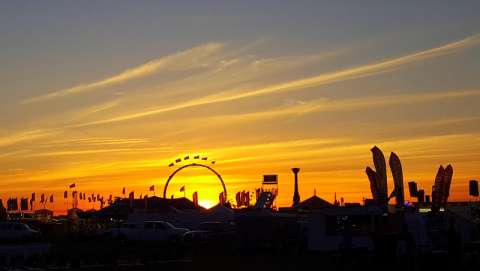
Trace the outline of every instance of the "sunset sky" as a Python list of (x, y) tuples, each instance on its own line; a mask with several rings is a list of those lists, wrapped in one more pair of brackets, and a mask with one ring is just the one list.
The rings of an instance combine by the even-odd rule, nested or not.
[[(300, 167), (300, 193), (302, 200), (316, 193), (327, 201), (333, 201), (334, 193), (350, 202), (371, 196), (365, 166), (373, 166), (370, 148), (377, 144), (387, 157), (393, 151), (402, 159), (405, 181), (414, 180), (430, 194), (437, 167), (451, 163), (454, 169), (451, 199), (468, 200), (468, 179), (480, 179), (480, 1), (438, 1), (331, 1), (231, 1), (178, 1), (174, 3), (143, 1), (20, 1), (2, 2), (0, 13), (0, 198), (29, 197), (31, 192), (54, 194), (56, 206), (46, 205), (58, 211), (66, 208), (61, 194), (74, 182), (78, 190), (89, 194), (120, 195), (123, 187), (137, 195), (148, 193), (148, 186), (155, 185), (157, 195), (161, 195), (166, 178), (174, 169), (167, 166), (177, 158), (198, 155), (217, 161), (214, 167), (226, 182), (230, 201), (237, 191), (260, 187), (263, 174), (279, 174), (279, 195), (277, 206), (291, 206), (293, 191), (292, 167)], [(208, 170), (193, 169), (182, 172), (172, 182), (168, 193), (180, 197), (179, 187), (185, 184), (187, 197), (197, 190), (201, 202), (207, 205), (217, 202), (221, 185)], [(82, 202), (81, 208), (93, 207)]]

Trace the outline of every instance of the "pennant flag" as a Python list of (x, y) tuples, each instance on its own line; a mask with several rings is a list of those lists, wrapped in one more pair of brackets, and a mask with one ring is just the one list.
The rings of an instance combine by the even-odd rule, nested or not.
[(54, 198), (52, 194), (50, 197), (50, 201), (49, 199), (50, 203), (52, 203), (54, 202)]
[(31, 198), (31, 202), (35, 201), (35, 193), (32, 193)]
[(13, 210), (16, 211), (18, 210), (18, 198), (14, 198), (13, 203)]
[(192, 196), (192, 200), (196, 208), (197, 206), (198, 208), (198, 193), (199, 192), (195, 191)]
[(134, 191), (130, 192), (129, 194), (130, 208), (133, 208), (134, 200)]
[(197, 155), (198, 156), (194, 156), (194, 159), (199, 159), (201, 157)]
[(149, 191), (154, 191), (154, 185), (152, 185), (151, 187), (150, 185)]
[(69, 188), (75, 188), (76, 187), (75, 183), (73, 183), (69, 185)]
[(88, 197), (88, 201), (89, 203), (93, 201), (92, 200), (91, 197)]
[(217, 161), (212, 161), (211, 164), (215, 164), (216, 162)]
[(204, 157), (200, 160), (208, 160), (208, 157)]
[(237, 191), (236, 196), (237, 207), (241, 207), (242, 205), (241, 195), (239, 191), (238, 193)]
[(21, 210), (24, 211), (29, 209), (28, 206), (28, 198), (21, 198)]
[(184, 160), (189, 160), (189, 156), (185, 156), (187, 157), (184, 157)]
[(43, 193), (42, 193), (41, 197), (41, 201), (39, 202), (44, 203), (45, 201), (45, 197)]
[(184, 192), (185, 190), (185, 186), (183, 186), (180, 188), (180, 192)]
[(181, 159), (179, 158), (174, 161), (177, 163), (181, 162)]
[(174, 163), (170, 163), (172, 164), (169, 164), (169, 168), (170, 167), (174, 166)]
[(68, 196), (68, 191), (64, 191), (64, 198), (66, 199)]
[(225, 203), (225, 196), (224, 192), (221, 192), (219, 195), (219, 203), (222, 205), (226, 204)]

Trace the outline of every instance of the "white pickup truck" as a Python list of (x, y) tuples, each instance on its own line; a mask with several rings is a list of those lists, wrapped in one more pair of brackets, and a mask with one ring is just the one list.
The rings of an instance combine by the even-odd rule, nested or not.
[(184, 233), (190, 230), (183, 228), (178, 228), (167, 222), (163, 221), (146, 221), (142, 223), (127, 223), (123, 224), (119, 227), (114, 228), (107, 230), (104, 234), (112, 238), (128, 241), (158, 241), (175, 242), (180, 241)]

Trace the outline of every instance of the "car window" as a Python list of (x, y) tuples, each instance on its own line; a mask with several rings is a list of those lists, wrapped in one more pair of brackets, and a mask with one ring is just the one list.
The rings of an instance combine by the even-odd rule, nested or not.
[(144, 228), (147, 229), (153, 229), (154, 228), (154, 224), (152, 223), (145, 223)]
[(166, 222), (161, 223), (164, 224), (165, 229), (166, 228), (172, 228), (170, 229), (176, 228), (171, 224), (172, 223)]
[(156, 229), (165, 230), (166, 229), (165, 225), (164, 225), (161, 223), (156, 223), (155, 227)]

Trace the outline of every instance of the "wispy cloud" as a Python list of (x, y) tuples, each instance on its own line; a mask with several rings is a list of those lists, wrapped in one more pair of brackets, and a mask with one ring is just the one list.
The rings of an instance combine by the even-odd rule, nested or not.
[(126, 114), (106, 119), (81, 124), (80, 126), (85, 126), (110, 123), (131, 120), (145, 117), (157, 114), (190, 108), (192, 107), (232, 101), (268, 94), (297, 90), (339, 82), (364, 77), (372, 76), (381, 73), (392, 71), (413, 63), (457, 52), (457, 51), (478, 45), (480, 42), (480, 35), (476, 35), (464, 39), (434, 48), (392, 59), (379, 62), (323, 74), (311, 77), (268, 86), (255, 89), (245, 90), (224, 91), (219, 93), (200, 98), (194, 99), (169, 106), (159, 108), (155, 108), (134, 113)]
[(194, 48), (171, 55), (162, 58), (156, 59), (134, 68), (128, 69), (116, 75), (93, 82), (76, 86), (69, 88), (53, 92), (26, 100), (22, 103), (30, 103), (44, 101), (60, 97), (81, 93), (93, 91), (97, 89), (110, 86), (151, 75), (162, 70), (180, 70), (189, 69), (205, 65), (205, 59), (223, 48), (223, 44), (219, 43), (209, 43)]
[(402, 95), (390, 96), (372, 97), (352, 99), (330, 100), (324, 98), (311, 101), (302, 102), (292, 106), (266, 111), (233, 115), (225, 115), (212, 117), (216, 122), (221, 121), (230, 122), (236, 120), (240, 121), (244, 120), (248, 121), (265, 119), (290, 115), (300, 115), (318, 112), (328, 112), (349, 111), (398, 105), (434, 102), (433, 101), (465, 98), (470, 97), (480, 97), (480, 90), (463, 90), (465, 91), (434, 92), (423, 94)]
[(37, 129), (39, 130), (35, 130), (27, 131), (17, 132), (7, 136), (1, 137), (0, 138), (0, 147), (4, 147), (9, 146), (28, 141), (30, 141), (49, 136), (53, 135), (57, 133), (56, 131), (51, 130)]

